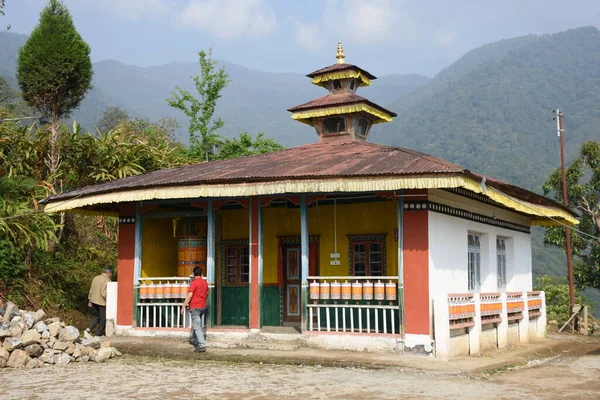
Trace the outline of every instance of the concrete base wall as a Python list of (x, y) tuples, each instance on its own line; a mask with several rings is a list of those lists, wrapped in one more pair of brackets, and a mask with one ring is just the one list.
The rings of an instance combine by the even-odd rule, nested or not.
[(481, 350), (489, 350), (498, 348), (497, 343), (497, 328), (493, 325), (483, 325), (482, 330), (480, 336), (480, 344)]
[(401, 349), (398, 338), (394, 337), (348, 335), (338, 334), (334, 335), (320, 334), (303, 334), (301, 340), (301, 344), (306, 347), (328, 350), (371, 352), (397, 353)]
[(529, 337), (535, 339), (538, 335), (538, 319), (536, 318), (531, 320), (530, 320), (528, 325), (529, 331)]
[(519, 344), (519, 324), (517, 323), (511, 323), (509, 324), (508, 325), (508, 331), (507, 335), (508, 343), (511, 344)]
[(469, 335), (463, 331), (459, 331), (460, 334), (458, 334), (455, 336), (451, 336), (449, 340), (449, 349), (448, 358), (450, 359), (454, 357), (464, 356), (468, 356), (470, 351), (469, 342)]

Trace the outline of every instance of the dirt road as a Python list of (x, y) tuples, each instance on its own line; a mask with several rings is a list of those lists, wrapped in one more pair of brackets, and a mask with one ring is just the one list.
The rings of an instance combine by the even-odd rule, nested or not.
[(530, 366), (519, 367), (515, 370), (478, 372), (469, 374), (410, 370), (394, 367), (379, 369), (354, 369), (310, 366), (274, 365), (202, 361), (201, 356), (196, 360), (177, 361), (135, 356), (128, 356), (103, 364), (71, 365), (63, 368), (49, 367), (42, 370), (0, 370), (0, 391), (2, 399), (135, 399), (221, 398), (226, 399), (322, 398), (343, 399), (355, 398), (452, 399), (544, 399), (567, 398), (600, 399), (600, 349), (582, 348), (579, 354), (567, 353), (549, 359), (530, 361)]

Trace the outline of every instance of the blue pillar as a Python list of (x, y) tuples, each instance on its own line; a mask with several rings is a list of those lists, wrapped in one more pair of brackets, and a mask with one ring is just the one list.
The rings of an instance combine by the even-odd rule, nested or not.
[(213, 208), (212, 199), (207, 200), (207, 267), (206, 276), (210, 292), (207, 301), (208, 317), (207, 326), (211, 327), (215, 325), (216, 310), (215, 273), (215, 217)]
[(302, 195), (301, 198), (300, 208), (301, 214), (301, 312), (302, 318), (301, 316), (302, 331), (307, 331), (308, 316), (307, 307), (308, 285), (307, 279), (309, 267), (309, 244), (308, 221), (308, 214), (306, 200), (306, 195)]

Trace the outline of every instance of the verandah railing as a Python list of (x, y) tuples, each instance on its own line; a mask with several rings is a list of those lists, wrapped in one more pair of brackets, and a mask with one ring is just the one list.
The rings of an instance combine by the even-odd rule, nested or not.
[(184, 277), (154, 277), (152, 278), (140, 278), (140, 284), (135, 286), (136, 296), (136, 327), (141, 328), (191, 328), (191, 318), (188, 310), (181, 314), (181, 307), (187, 295), (189, 286), (190, 278)]
[(345, 276), (308, 276), (309, 283), (308, 322), (308, 331), (315, 332), (340, 332), (372, 334), (400, 334), (400, 319), (398, 293), (398, 277), (388, 276), (373, 276), (367, 277)]

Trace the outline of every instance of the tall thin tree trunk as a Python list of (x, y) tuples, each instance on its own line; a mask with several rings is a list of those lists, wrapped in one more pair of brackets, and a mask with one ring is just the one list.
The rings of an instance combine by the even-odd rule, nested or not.
[[(50, 182), (58, 193), (63, 193), (62, 182), (58, 188), (59, 180), (55, 177), (60, 165), (60, 152), (59, 137), (60, 117), (57, 115), (52, 115), (50, 125), (51, 132), (50, 139), (50, 149), (48, 159), (48, 165), (50, 178)], [(64, 231), (65, 213), (61, 211), (59, 218), (60, 228), (57, 237), (57, 243), (60, 243)], [(51, 246), (51, 251), (54, 251), (54, 246)]]

